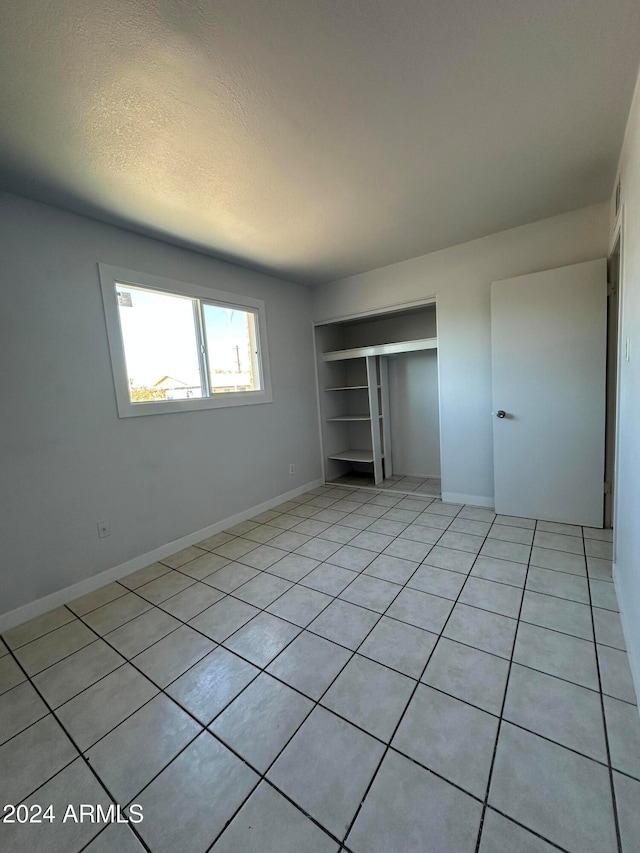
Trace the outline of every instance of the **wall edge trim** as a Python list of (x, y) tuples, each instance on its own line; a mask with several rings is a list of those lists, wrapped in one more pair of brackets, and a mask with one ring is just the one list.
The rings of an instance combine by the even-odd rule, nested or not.
[(636, 697), (637, 702), (640, 702), (640, 654), (636, 654), (636, 649), (630, 641), (632, 634), (628, 620), (630, 618), (624, 605), (624, 599), (620, 593), (620, 589), (616, 579), (617, 577), (616, 566), (614, 562), (613, 569), (613, 580), (616, 597), (620, 607), (620, 618), (622, 625), (623, 635), (627, 649), (627, 656)]

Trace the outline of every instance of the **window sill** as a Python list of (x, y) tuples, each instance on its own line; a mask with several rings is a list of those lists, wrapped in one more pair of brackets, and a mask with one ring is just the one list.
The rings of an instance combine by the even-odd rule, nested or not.
[(264, 390), (249, 392), (237, 392), (226, 394), (217, 394), (211, 397), (183, 400), (138, 402), (134, 403), (122, 401), (118, 403), (118, 417), (123, 418), (213, 409), (272, 403), (272, 394)]

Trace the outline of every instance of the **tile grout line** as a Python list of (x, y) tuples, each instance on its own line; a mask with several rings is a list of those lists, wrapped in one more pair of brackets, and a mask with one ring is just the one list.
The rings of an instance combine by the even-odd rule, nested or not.
[[(68, 767), (79, 758), (89, 770), (100, 786), (106, 793), (111, 802), (117, 806), (119, 805), (117, 801), (104, 781), (98, 774), (92, 766), (88, 759), (57, 715), (55, 711), (51, 706), (39, 689), (32, 681), (18, 660), (13, 656), (16, 663), (23, 671), (28, 682), (35, 691), (56, 722), (60, 727), (78, 754), (72, 761), (44, 782), (35, 788), (28, 796), (32, 796), (42, 787), (51, 781)], [(152, 852), (134, 825), (128, 823), (129, 827), (143, 847), (148, 853)], [(89, 841), (85, 847), (95, 839), (101, 832), (97, 832)], [(9, 649), (9, 655), (14, 653)]]
[[(379, 762), (370, 780), (359, 804), (348, 826), (342, 841), (340, 851), (347, 849), (347, 840), (356, 822), (362, 808), (384, 761), (390, 749), (400, 752), (391, 746), (393, 740), (422, 681), (425, 673), (452, 614), (463, 590), (478, 555), (476, 555), (474, 561), (448, 614), (424, 665), (420, 676), (413, 688), (410, 695), (385, 747)], [(424, 768), (429, 772), (443, 779), (439, 774), (433, 772), (428, 768)], [(463, 505), (453, 518), (457, 518), (464, 507)], [(422, 765), (410, 758), (410, 760), (422, 767)], [(453, 786), (463, 791), (457, 784)], [(443, 780), (450, 784), (449, 780)]]
[[(533, 543), (530, 549), (529, 561), (527, 564), (523, 589), (523, 594), (518, 613), (517, 623), (512, 645), (504, 691), (495, 739), (483, 805), (476, 844), (475, 851), (479, 853), (487, 807), (491, 783), (502, 725), (504, 712), (513, 662), (513, 658), (518, 637), (522, 611), (524, 605), (526, 585), (530, 564), (531, 552), (533, 548)], [(535, 533), (537, 530), (537, 520), (534, 529), (534, 536), (532, 541), (535, 541)]]
[(487, 804), (487, 809), (498, 814), (508, 821), (514, 824), (545, 843), (545, 844), (562, 853), (571, 853), (573, 852), (542, 835), (537, 831), (519, 821), (495, 806)]
[[(609, 740), (608, 721), (605, 710), (601, 673), (598, 645), (591, 593), (591, 576), (588, 570), (588, 565), (587, 563), (588, 584), (590, 607), (591, 623), (594, 639), (594, 651), (598, 681), (601, 712), (606, 753), (611, 794), (611, 801), (617, 846), (619, 853), (623, 853), (615, 788)], [(583, 537), (583, 547), (585, 545)]]

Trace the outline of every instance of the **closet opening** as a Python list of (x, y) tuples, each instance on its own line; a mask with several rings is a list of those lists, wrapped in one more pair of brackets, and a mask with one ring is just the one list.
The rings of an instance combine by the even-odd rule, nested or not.
[(326, 482), (366, 488), (386, 489), (403, 493), (439, 497), (441, 493), (440, 474), (440, 441), (437, 336), (435, 302), (417, 307), (316, 325), (315, 336), (324, 473)]

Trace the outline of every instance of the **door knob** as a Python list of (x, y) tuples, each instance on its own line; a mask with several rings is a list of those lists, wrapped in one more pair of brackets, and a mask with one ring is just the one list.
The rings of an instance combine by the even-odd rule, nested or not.
[(501, 419), (506, 417), (506, 412), (503, 410), (499, 410), (496, 412), (496, 416)]

